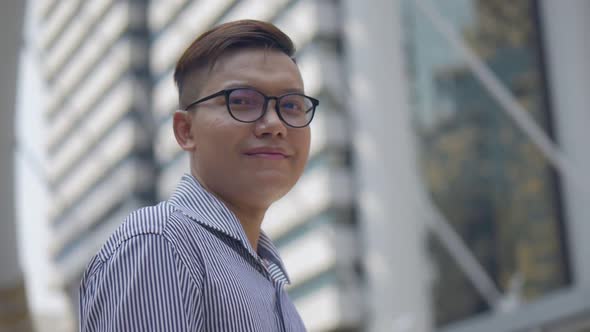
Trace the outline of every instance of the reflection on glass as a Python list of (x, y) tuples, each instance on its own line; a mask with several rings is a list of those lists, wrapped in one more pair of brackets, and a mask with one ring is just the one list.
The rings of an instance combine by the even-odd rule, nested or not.
[[(409, 0), (404, 3), (404, 32), (411, 89), (412, 108), (419, 145), (423, 180), (434, 201), (495, 281), (503, 293), (511, 293), (525, 301), (531, 301), (568, 283), (556, 178), (553, 171), (529, 139), (519, 130), (468, 68), (457, 53)], [(492, 70), (540, 125), (550, 133), (549, 113), (547, 108), (535, 4), (533, 0), (447, 0), (432, 1), (443, 15), (452, 22), (468, 44)], [(466, 318), (489, 309), (442, 246), (433, 238), (430, 248), (437, 272), (433, 292), (437, 326)]]

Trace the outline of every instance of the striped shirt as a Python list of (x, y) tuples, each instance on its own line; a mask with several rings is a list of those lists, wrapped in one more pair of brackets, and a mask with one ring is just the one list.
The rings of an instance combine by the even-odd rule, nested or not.
[(81, 331), (282, 331), (286, 332), (305, 331), (304, 324), (284, 289), (289, 279), (277, 250), (267, 236), (261, 231), (257, 252), (252, 248), (238, 219), (223, 203), (203, 188), (193, 176), (185, 175), (169, 200), (156, 205), (133, 212), (115, 232), (89, 264), (82, 278), (79, 303)]

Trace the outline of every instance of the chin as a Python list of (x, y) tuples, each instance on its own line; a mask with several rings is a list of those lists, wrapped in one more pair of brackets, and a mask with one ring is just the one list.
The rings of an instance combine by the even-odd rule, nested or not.
[(263, 170), (258, 170), (245, 177), (246, 183), (242, 183), (249, 188), (250, 195), (258, 196), (262, 201), (271, 202), (271, 203), (285, 196), (293, 187), (296, 183), (299, 177), (294, 177), (292, 173), (276, 169), (267, 169)]
[(264, 200), (270, 203), (274, 202), (278, 200), (284, 196), (290, 191), (293, 186), (289, 183), (282, 181), (272, 181), (272, 179), (263, 179), (257, 182), (257, 184), (253, 186), (254, 190), (253, 195), (260, 196)]
[(261, 169), (263, 170), (258, 170), (254, 172), (251, 176), (253, 180), (259, 183), (266, 183), (267, 185), (276, 186), (278, 187), (283, 186), (287, 187), (293, 182), (292, 175), (282, 170), (270, 169)]

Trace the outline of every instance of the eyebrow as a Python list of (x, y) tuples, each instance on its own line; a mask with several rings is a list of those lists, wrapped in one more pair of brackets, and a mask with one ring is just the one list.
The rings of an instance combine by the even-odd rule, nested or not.
[[(265, 92), (258, 87), (250, 84), (239, 82), (233, 82), (226, 85), (223, 87), (224, 89), (241, 88), (249, 88), (262, 92)], [(293, 93), (297, 93), (304, 94), (304, 90), (297, 88), (289, 88), (281, 91), (281, 94)]]

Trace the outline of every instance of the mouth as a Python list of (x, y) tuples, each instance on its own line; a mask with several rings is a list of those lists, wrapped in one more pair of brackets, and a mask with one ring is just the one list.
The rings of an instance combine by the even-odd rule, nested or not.
[(280, 160), (289, 158), (289, 154), (281, 149), (265, 148), (258, 148), (249, 150), (244, 153), (245, 155), (250, 157), (257, 158), (273, 160)]
[(247, 153), (244, 155), (251, 157), (264, 159), (275, 160), (279, 160), (288, 158), (287, 156), (281, 153), (271, 153), (259, 152), (257, 153)]

